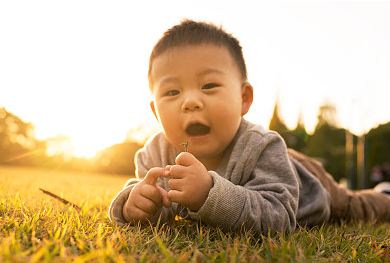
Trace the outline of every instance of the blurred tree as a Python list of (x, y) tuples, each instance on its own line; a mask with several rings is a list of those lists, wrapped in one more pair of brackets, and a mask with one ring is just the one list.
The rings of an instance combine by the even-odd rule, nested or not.
[(333, 175), (334, 179), (338, 181), (345, 176), (345, 160), (346, 162), (345, 153), (345, 129), (337, 128), (336, 108), (333, 104), (326, 102), (319, 107), (318, 121), (314, 133), (308, 137), (307, 144), (307, 154), (320, 160), (328, 172)]
[(134, 159), (136, 152), (143, 146), (135, 142), (125, 142), (123, 143), (114, 145), (103, 150), (98, 152), (94, 160), (94, 164), (96, 169), (100, 172), (104, 172), (116, 174), (122, 174), (135, 175), (135, 168)]
[(369, 168), (376, 164), (386, 163), (386, 162), (390, 163), (390, 121), (389, 123), (380, 125), (376, 128), (372, 129), (367, 133), (366, 138), (366, 142), (368, 150), (368, 154), (369, 160), (368, 159)]
[(305, 154), (307, 150), (306, 150), (308, 134), (305, 128), (303, 120), (302, 112), (300, 112), (299, 115), (296, 128), (294, 130), (290, 131), (291, 134), (290, 145), (287, 146)]
[(279, 107), (278, 98), (275, 103), (273, 114), (269, 124), (269, 129), (277, 132), (280, 133), (280, 134), (285, 132), (289, 130), (288, 129), (281, 117), (279, 113)]
[(64, 135), (58, 135), (55, 137), (49, 138), (44, 141), (45, 145), (45, 154), (50, 157), (52, 157), (61, 163), (64, 162), (70, 162), (72, 159), (74, 155), (74, 149), (72, 141), (70, 138)]
[(286, 143), (288, 147), (291, 147), (291, 145), (295, 144), (295, 138), (291, 133), (284, 122), (280, 115), (279, 110), (279, 102), (278, 98), (275, 103), (273, 114), (269, 124), (269, 129), (277, 132), (282, 136)]
[(23, 121), (17, 116), (9, 112), (4, 108), (0, 108), (0, 163), (24, 164), (28, 164), (26, 157), (34, 150), (37, 144), (37, 141), (34, 137), (34, 128), (31, 123), (27, 123)]
[[(150, 134), (152, 130), (145, 125), (142, 126), (133, 133), (129, 132), (128, 137), (124, 143), (117, 144), (107, 148), (99, 152), (94, 159), (79, 158), (73, 157), (74, 151), (71, 139), (67, 136), (61, 135), (41, 141), (34, 138), (34, 125), (25, 122), (15, 115), (9, 112), (4, 108), (0, 108), (0, 163), (18, 165), (32, 165), (46, 168), (57, 169), (69, 169), (85, 171), (94, 171), (118, 174), (126, 174), (135, 175), (134, 158), (136, 151), (142, 147), (143, 143), (147, 138), (145, 134)], [(141, 138), (142, 143), (136, 142), (131, 137)]]
[(332, 127), (336, 127), (338, 126), (337, 117), (337, 110), (335, 106), (335, 105), (328, 101), (326, 101), (320, 106), (319, 110), (319, 114), (317, 116), (318, 121), (316, 127), (320, 127), (324, 125), (327, 125)]
[(128, 130), (125, 141), (128, 142), (136, 142), (140, 144), (144, 144), (147, 140), (150, 137), (160, 129), (158, 125), (147, 122), (145, 122), (138, 126), (138, 127)]
[(384, 180), (390, 181), (390, 136), (390, 121), (389, 123), (380, 125), (377, 127), (372, 129), (367, 133), (365, 138), (366, 142), (367, 164), (368, 171), (372, 171), (374, 166), (380, 167), (382, 175)]

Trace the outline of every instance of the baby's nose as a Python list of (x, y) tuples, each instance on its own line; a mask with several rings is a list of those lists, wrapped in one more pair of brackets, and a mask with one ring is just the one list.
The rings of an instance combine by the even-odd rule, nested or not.
[(185, 111), (189, 111), (198, 110), (200, 109), (200, 106), (196, 105), (192, 106), (185, 107)]
[(186, 98), (186, 100), (184, 102), (182, 107), (183, 111), (187, 112), (188, 111), (194, 111), (201, 110), (203, 107), (203, 105), (201, 101), (195, 97), (191, 97), (193, 96)]

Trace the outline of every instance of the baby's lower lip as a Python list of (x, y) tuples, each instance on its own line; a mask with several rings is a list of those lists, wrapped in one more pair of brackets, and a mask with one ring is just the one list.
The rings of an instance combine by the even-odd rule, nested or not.
[(210, 136), (210, 133), (206, 133), (208, 134), (200, 135), (188, 135), (188, 138), (192, 141), (198, 141), (206, 139)]

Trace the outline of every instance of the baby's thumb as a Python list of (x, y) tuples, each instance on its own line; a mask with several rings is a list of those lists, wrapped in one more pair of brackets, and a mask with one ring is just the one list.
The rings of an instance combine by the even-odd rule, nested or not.
[(178, 165), (186, 166), (187, 167), (192, 165), (197, 161), (196, 157), (191, 154), (192, 153), (186, 152), (182, 152), (176, 157), (175, 162)]
[(149, 170), (149, 171), (143, 180), (146, 183), (150, 185), (156, 185), (157, 179), (160, 177), (165, 177), (169, 175), (169, 171), (163, 168), (153, 168)]
[(171, 202), (168, 197), (168, 192), (164, 189), (160, 187), (158, 187), (159, 190), (162, 197), (162, 202), (164, 207), (169, 208), (171, 207)]

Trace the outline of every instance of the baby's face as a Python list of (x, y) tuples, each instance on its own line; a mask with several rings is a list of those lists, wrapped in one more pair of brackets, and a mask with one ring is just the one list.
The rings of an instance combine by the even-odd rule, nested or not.
[(183, 150), (182, 143), (188, 141), (188, 151), (199, 159), (217, 158), (223, 156), (225, 150), (232, 140), (239, 127), (241, 117), (249, 108), (243, 111), (243, 88), (244, 84), (237, 66), (226, 48), (210, 44), (193, 45), (170, 49), (157, 57), (153, 62), (151, 74), (152, 84), (152, 91), (154, 100), (151, 104), (152, 109), (161, 125), (168, 140), (176, 147)]

